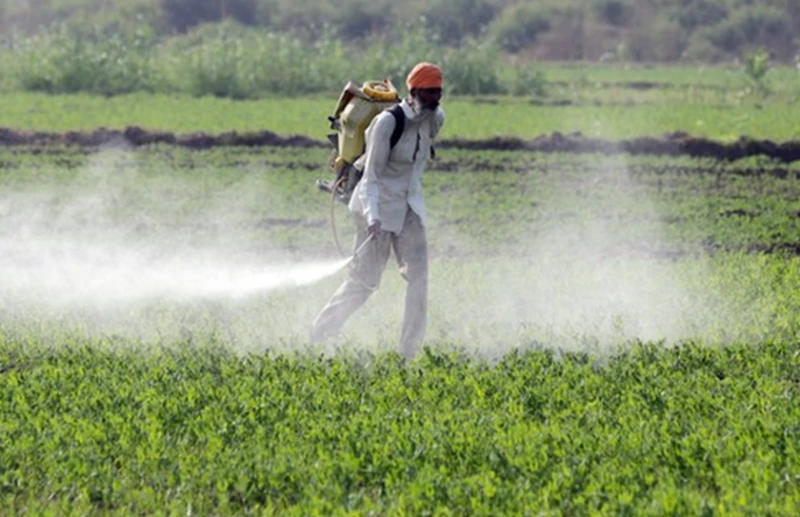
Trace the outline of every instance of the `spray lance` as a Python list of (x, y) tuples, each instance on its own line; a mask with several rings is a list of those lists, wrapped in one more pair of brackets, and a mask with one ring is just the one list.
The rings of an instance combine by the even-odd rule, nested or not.
[(358, 247), (354, 252), (344, 263), (342, 267), (348, 266), (357, 259), (370, 242), (373, 240), (374, 236), (373, 234), (368, 234), (367, 238)]

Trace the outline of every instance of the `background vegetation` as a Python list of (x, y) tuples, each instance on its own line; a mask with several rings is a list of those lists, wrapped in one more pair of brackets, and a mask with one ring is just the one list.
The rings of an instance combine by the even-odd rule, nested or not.
[(543, 79), (535, 64), (548, 60), (612, 61), (630, 63), (714, 63), (740, 61), (752, 77), (762, 79), (771, 61), (796, 66), (800, 44), (794, 27), (800, 26), (800, 7), (797, 2), (734, 0), (587, 0), (524, 2), (505, 0), (448, 0), (393, 2), (388, 0), (302, 1), (274, 0), (34, 0), (0, 5), (0, 87), (58, 93), (84, 91), (108, 95), (140, 90), (250, 98), (269, 94), (296, 95), (338, 89), (345, 79), (390, 76), (399, 81), (416, 60), (433, 59), (447, 66), (451, 94), (542, 94)]
[(800, 26), (800, 4), (785, 0), (582, 0), (519, 2), (508, 0), (444, 0), (397, 2), (389, 0), (322, 0), (316, 1), (266, 0), (30, 0), (26, 2), (4, 3), (0, 8), (0, 30), (5, 33), (14, 30), (36, 32), (47, 26), (64, 21), (106, 25), (126, 25), (132, 22), (143, 23), (159, 36), (185, 32), (195, 26), (228, 18), (273, 32), (292, 32), (314, 40), (330, 28), (341, 41), (358, 41), (375, 34), (403, 34), (409, 26), (422, 27), (437, 35), (438, 44), (456, 45), (470, 39), (483, 39), (495, 41), (507, 52), (545, 59), (586, 59), (613, 58), (636, 61), (717, 60), (739, 56), (744, 51), (765, 46), (776, 59), (791, 61), (800, 49), (795, 28)]

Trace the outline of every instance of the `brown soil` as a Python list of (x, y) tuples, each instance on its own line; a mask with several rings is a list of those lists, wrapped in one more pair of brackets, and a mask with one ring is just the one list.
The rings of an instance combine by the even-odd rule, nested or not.
[(204, 149), (223, 146), (244, 146), (248, 147), (279, 146), (307, 148), (329, 146), (326, 143), (302, 136), (283, 137), (269, 131), (263, 131), (246, 133), (230, 132), (213, 135), (202, 132), (180, 135), (168, 132), (150, 131), (132, 125), (121, 131), (102, 128), (89, 132), (70, 131), (61, 133), (15, 131), (7, 128), (0, 128), (0, 146), (22, 145), (27, 146), (38, 146), (59, 145), (92, 147), (119, 144), (137, 146), (156, 144), (165, 144), (197, 149)]
[(667, 134), (661, 137), (644, 137), (615, 141), (585, 137), (579, 133), (566, 135), (556, 132), (551, 134), (527, 140), (517, 138), (499, 137), (486, 140), (469, 140), (457, 139), (445, 140), (438, 144), (442, 148), (459, 148), (477, 150), (520, 150), (548, 152), (618, 154), (623, 153), (638, 155), (683, 156), (713, 159), (723, 161), (734, 161), (742, 158), (760, 156), (788, 163), (800, 160), (800, 141), (790, 141), (779, 143), (768, 140), (759, 140), (743, 137), (733, 143), (725, 143), (709, 139), (694, 137), (682, 132)]
[(776, 253), (800, 256), (800, 242), (778, 242), (780, 243), (762, 244), (754, 244), (748, 247), (748, 251), (752, 253), (764, 253), (771, 254)]
[[(668, 133), (660, 137), (642, 137), (616, 141), (586, 137), (579, 133), (564, 134), (556, 132), (529, 140), (513, 137), (498, 137), (478, 140), (456, 139), (444, 139), (438, 143), (438, 148), (452, 148), (476, 150), (509, 150), (575, 153), (591, 153), (676, 156), (707, 158), (722, 161), (734, 161), (742, 158), (759, 156), (789, 163), (800, 160), (800, 140), (777, 142), (742, 137), (734, 142), (726, 143), (704, 138), (693, 137), (683, 132)], [(33, 132), (16, 131), (8, 128), (0, 128), (0, 146), (27, 146), (38, 147), (58, 145), (92, 147), (115, 144), (137, 146), (156, 144), (173, 145), (195, 149), (204, 149), (223, 146), (240, 146), (251, 147), (274, 146), (306, 148), (328, 148), (330, 143), (299, 135), (284, 137), (269, 131), (243, 133), (229, 132), (214, 135), (202, 132), (180, 135), (172, 133), (147, 130), (133, 126), (120, 131), (102, 128), (89, 132), (70, 131), (61, 133)]]

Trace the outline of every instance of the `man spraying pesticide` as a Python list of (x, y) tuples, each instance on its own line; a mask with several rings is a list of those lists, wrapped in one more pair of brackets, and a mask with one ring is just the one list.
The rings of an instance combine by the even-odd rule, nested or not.
[[(444, 123), (445, 115), (439, 104), (442, 96), (443, 76), (441, 69), (435, 64), (421, 62), (413, 68), (407, 78), (408, 96), (392, 108), (383, 110), (371, 120), (365, 132), (365, 151), (352, 166), (342, 164), (335, 184), (320, 186), (346, 200), (355, 220), (356, 234), (353, 259), (346, 279), (314, 320), (310, 338), (317, 343), (336, 334), (351, 315), (360, 308), (377, 288), (392, 250), (407, 281), (404, 315), (400, 339), (400, 353), (410, 360), (424, 336), (427, 323), (428, 273), (427, 243), (425, 231), (426, 213), (421, 180), (426, 164), (433, 150), (432, 143)], [(353, 186), (351, 195), (348, 186)]]

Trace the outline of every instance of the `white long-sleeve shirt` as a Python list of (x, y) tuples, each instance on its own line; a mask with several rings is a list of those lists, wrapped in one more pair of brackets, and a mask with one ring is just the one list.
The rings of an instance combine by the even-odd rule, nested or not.
[(431, 111), (416, 112), (405, 99), (400, 103), (406, 116), (404, 131), (394, 148), (390, 149), (390, 140), (395, 127), (395, 117), (386, 110), (374, 118), (366, 130), (366, 153), (356, 161), (355, 166), (363, 171), (363, 177), (354, 190), (349, 206), (351, 211), (364, 217), (369, 225), (379, 221), (383, 230), (399, 234), (403, 227), (407, 210), (411, 209), (420, 217), (422, 224), (426, 225), (426, 210), (422, 187), (422, 175), (429, 156), (432, 143), (444, 123), (445, 113), (441, 108)]

